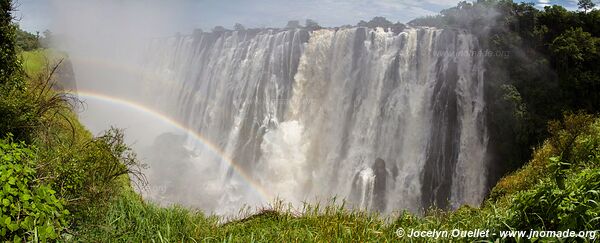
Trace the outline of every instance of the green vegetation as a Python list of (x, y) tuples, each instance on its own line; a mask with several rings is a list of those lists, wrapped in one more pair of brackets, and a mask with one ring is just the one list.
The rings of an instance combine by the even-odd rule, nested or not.
[(579, 114), (567, 114), (562, 122), (552, 122), (549, 130), (552, 135), (542, 147), (537, 150), (535, 156), (529, 166), (505, 178), (493, 189), (491, 199), (496, 201), (514, 194), (511, 209), (514, 213), (509, 220), (509, 224), (517, 228), (524, 228), (562, 230), (570, 229), (597, 230), (600, 226), (598, 219), (600, 215), (599, 193), (600, 187), (600, 120), (589, 115)]
[(0, 236), (7, 239), (13, 239), (17, 241), (24, 239), (29, 240), (38, 240), (54, 239), (58, 237), (58, 233), (66, 226), (65, 216), (70, 212), (64, 209), (64, 200), (56, 198), (55, 193), (50, 186), (36, 183), (39, 178), (36, 178), (35, 161), (35, 155), (31, 148), (26, 147), (23, 143), (19, 144), (10, 141), (10, 137), (6, 140), (0, 141), (0, 154), (2, 162), (0, 164), (0, 182), (3, 186), (0, 192), (0, 208), (2, 215), (0, 218)]
[(78, 121), (72, 110), (79, 102), (70, 95), (54, 88), (57, 81), (54, 75), (63, 63), (61, 55), (52, 51), (39, 49), (17, 54), (16, 35), (17, 28), (10, 15), (11, 1), (0, 1), (1, 12), (0, 53), (3, 57), (0, 62), (0, 179), (2, 186), (0, 193), (0, 240), (14, 240), (43, 241), (62, 238), (69, 231), (77, 228), (87, 220), (101, 214), (108, 206), (110, 200), (122, 190), (130, 187), (128, 178), (139, 176), (136, 181), (143, 183), (143, 176), (138, 172), (141, 165), (129, 148), (124, 144), (122, 130), (112, 129), (98, 137), (93, 137)]
[[(505, 158), (503, 171), (517, 169), (500, 180), (480, 207), (464, 206), (454, 211), (430, 209), (420, 216), (404, 212), (386, 216), (351, 210), (342, 204), (333, 202), (327, 205), (306, 205), (298, 212), (281, 203), (252, 215), (242, 210), (238, 219), (228, 221), (178, 206), (162, 207), (144, 201), (132, 188), (131, 181), (143, 184), (142, 165), (124, 142), (122, 130), (112, 129), (95, 138), (79, 123), (72, 110), (77, 101), (69, 95), (53, 87), (56, 81), (54, 74), (63, 57), (48, 50), (38, 49), (20, 52), (37, 46), (27, 34), (20, 38), (11, 17), (11, 0), (0, 0), (0, 185), (0, 241), (75, 241), (172, 242), (337, 241), (382, 242), (403, 240), (396, 235), (396, 229), (414, 230), (491, 229), (497, 232), (501, 230), (596, 230), (600, 227), (600, 118), (593, 115), (599, 113), (600, 11), (582, 7), (582, 12), (570, 12), (554, 5), (541, 11), (528, 4), (518, 4), (507, 1), (480, 1), (476, 3), (460, 3), (458, 7), (443, 11), (441, 15), (418, 19), (411, 23), (471, 29), (485, 41), (484, 48), (512, 51), (508, 59), (488, 58), (488, 103), (495, 115), (489, 114), (490, 135), (499, 158)], [(487, 22), (495, 23), (489, 28), (481, 25)], [(492, 236), (485, 240), (492, 241), (501, 236)], [(529, 240), (517, 238), (512, 240), (521, 242)], [(531, 156), (530, 147), (536, 147)]]
[(49, 70), (42, 70), (49, 67), (53, 64), (55, 64), (62, 59), (66, 58), (66, 55), (57, 52), (51, 49), (36, 49), (34, 50), (26, 51), (20, 53), (20, 58), (22, 61), (23, 69), (28, 76), (33, 77), (37, 75), (47, 73)]
[(17, 28), (16, 33), (16, 41), (17, 49), (20, 51), (31, 51), (40, 48), (39, 36), (37, 34), (35, 35)]

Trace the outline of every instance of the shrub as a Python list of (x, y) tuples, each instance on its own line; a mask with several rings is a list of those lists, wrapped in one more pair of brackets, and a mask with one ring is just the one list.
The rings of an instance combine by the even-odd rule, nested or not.
[(546, 176), (548, 170), (548, 160), (555, 152), (553, 147), (549, 143), (545, 143), (534, 151), (533, 158), (525, 166), (501, 179), (492, 189), (490, 193), (489, 199), (493, 201), (497, 201), (507, 195), (511, 195), (517, 192), (530, 189)]
[(563, 181), (569, 168), (584, 168), (590, 166), (585, 162), (592, 158), (598, 159), (600, 144), (600, 120), (595, 121), (593, 116), (581, 113), (565, 113), (563, 120), (550, 122), (548, 128), (550, 136), (543, 144), (533, 152), (533, 158), (522, 168), (501, 179), (491, 191), (489, 199), (496, 201), (507, 195), (512, 195), (520, 191), (533, 189), (541, 180), (547, 178), (550, 173), (555, 177), (559, 184)]
[(79, 143), (71, 146), (52, 143), (44, 155), (44, 168), (39, 173), (51, 179), (59, 197), (67, 199), (67, 206), (76, 218), (89, 216), (89, 210), (101, 208), (122, 189), (129, 186), (129, 175), (133, 176), (133, 181), (144, 184), (145, 180), (141, 172), (142, 164), (137, 160), (136, 155), (125, 143), (123, 132), (117, 128), (112, 128), (99, 137), (85, 139)]
[(0, 191), (0, 239), (20, 241), (22, 236), (27, 240), (37, 240), (56, 239), (59, 235), (66, 225), (65, 216), (70, 213), (64, 209), (62, 200), (57, 199), (53, 190), (47, 185), (41, 184), (41, 178), (36, 178), (35, 162), (36, 158), (32, 149), (22, 144), (11, 142), (11, 138), (4, 140), (0, 140), (0, 183), (2, 187)]
[(34, 77), (30, 77), (24, 87), (8, 87), (0, 92), (0, 114), (2, 118), (0, 121), (0, 135), (4, 135), (9, 133), (13, 134), (15, 140), (30, 143), (35, 139), (47, 139), (48, 127), (49, 123), (61, 119), (65, 118), (66, 114), (72, 109), (73, 97), (66, 93), (53, 90), (55, 84), (54, 75), (63, 61), (59, 60), (51, 65), (46, 66), (45, 70)]
[(509, 220), (511, 225), (518, 228), (553, 230), (597, 230), (600, 226), (600, 166), (600, 120), (590, 115), (580, 114), (566, 114), (563, 121), (552, 122), (549, 127), (550, 137), (545, 147), (551, 147), (553, 151), (552, 155), (547, 154), (544, 172), (537, 176), (541, 182), (530, 185), (526, 190), (516, 193), (510, 209), (513, 213)]
[(15, 39), (15, 43), (17, 47), (18, 50), (27, 51), (38, 49), (40, 46), (39, 38), (38, 34), (33, 34), (20, 29), (21, 28), (17, 28), (16, 31)]
[(600, 223), (599, 219), (600, 215), (600, 169), (587, 169), (579, 173), (575, 177), (567, 179), (564, 189), (559, 188), (559, 186), (551, 180), (547, 180), (542, 183), (532, 190), (519, 193), (515, 200), (512, 209), (515, 213), (510, 220), (512, 226), (523, 229), (566, 230), (566, 229), (575, 230), (596, 230), (600, 227)]
[(23, 82), (21, 66), (17, 56), (17, 52), (15, 44), (15, 34), (17, 27), (13, 22), (13, 17), (10, 12), (13, 11), (13, 5), (12, 1), (6, 0), (0, 0), (0, 91), (4, 91), (6, 89), (10, 89), (16, 86), (22, 86)]

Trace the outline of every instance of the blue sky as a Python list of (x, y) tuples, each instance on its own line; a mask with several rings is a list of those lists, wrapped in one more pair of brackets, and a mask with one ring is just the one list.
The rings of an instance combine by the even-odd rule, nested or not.
[[(308, 18), (313, 19), (325, 26), (338, 26), (346, 24), (354, 24), (361, 20), (367, 20), (375, 16), (383, 16), (393, 21), (406, 22), (416, 17), (437, 14), (440, 10), (456, 5), (457, 0), (303, 0), (291, 1), (287, 0), (195, 0), (172, 0), (159, 3), (161, 9), (175, 13), (172, 18), (177, 18), (176, 25), (172, 26), (174, 32), (189, 32), (194, 28), (210, 29), (214, 26), (221, 25), (229, 28), (238, 21), (248, 27), (280, 27), (285, 25), (288, 20), (296, 19), (301, 20)], [(53, 30), (53, 23), (57, 17), (57, 13), (63, 13), (71, 11), (77, 11), (77, 9), (69, 9), (69, 5), (65, 4), (65, 0), (18, 0), (18, 9), (16, 16), (20, 18), (20, 24), (25, 30), (33, 32), (48, 29)], [(536, 6), (540, 7), (553, 4), (563, 5), (569, 9), (576, 9), (576, 0), (561, 0), (557, 1), (545, 0), (536, 0)], [(95, 4), (101, 4), (107, 1), (78, 0)], [(143, 2), (140, 0), (116, 0), (112, 2)], [(155, 4), (151, 2), (147, 6)]]

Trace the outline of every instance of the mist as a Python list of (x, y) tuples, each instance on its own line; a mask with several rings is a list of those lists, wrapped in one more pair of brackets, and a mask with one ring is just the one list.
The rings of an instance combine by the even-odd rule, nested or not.
[[(53, 43), (56, 48), (67, 53), (72, 63), (79, 93), (95, 93), (140, 102), (139, 95), (143, 87), (138, 86), (143, 63), (142, 58), (147, 44), (151, 39), (174, 34), (180, 28), (187, 26), (178, 13), (182, 11), (181, 5), (163, 1), (85, 1), (58, 0), (50, 2), (50, 29), (55, 37)], [(88, 97), (80, 96), (84, 103), (84, 108), (80, 116), (83, 121), (93, 132), (97, 134), (113, 125), (127, 130), (128, 141), (138, 147), (149, 146), (158, 134), (172, 129), (146, 114), (120, 105)]]
[[(170, 157), (164, 157), (164, 149), (157, 148), (155, 144), (164, 145), (161, 141), (169, 135), (179, 137), (186, 133), (158, 115), (147, 112), (153, 109), (151, 104), (145, 101), (145, 88), (140, 84), (144, 62), (143, 58), (150, 42), (154, 39), (173, 35), (182, 28), (191, 30), (190, 24), (181, 14), (186, 6), (169, 1), (70, 1), (56, 0), (51, 3), (51, 29), (54, 36), (53, 44), (56, 49), (66, 52), (73, 66), (79, 97), (83, 104), (82, 111), (79, 115), (80, 119), (94, 134), (98, 135), (113, 126), (125, 130), (126, 140), (136, 151), (140, 160), (149, 166), (144, 172), (151, 182), (160, 182), (159, 187), (151, 183), (145, 188), (138, 188), (142, 194), (164, 190), (164, 180), (154, 180), (152, 171), (163, 171), (180, 164), (189, 158), (188, 152), (178, 143), (170, 145)], [(156, 139), (163, 134), (163, 139)]]

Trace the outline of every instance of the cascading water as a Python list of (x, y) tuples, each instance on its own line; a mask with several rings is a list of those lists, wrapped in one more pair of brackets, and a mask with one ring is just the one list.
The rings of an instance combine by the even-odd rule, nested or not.
[[(210, 211), (224, 214), (235, 212), (243, 205), (261, 205), (277, 197), (298, 206), (300, 202), (342, 197), (357, 207), (386, 212), (403, 209), (418, 211), (427, 206), (454, 207), (464, 204), (478, 204), (485, 194), (487, 169), (486, 160), (487, 135), (484, 123), (483, 58), (471, 53), (479, 48), (477, 38), (461, 30), (444, 30), (429, 28), (407, 28), (401, 33), (363, 28), (343, 29), (227, 31), (212, 33), (197, 32), (190, 36), (180, 36), (154, 41), (149, 48), (144, 78), (146, 90), (155, 106), (184, 123), (218, 148), (217, 152), (206, 149), (206, 144), (188, 138), (186, 147), (194, 151), (182, 172), (173, 178), (160, 173), (163, 164), (150, 169), (149, 179), (152, 184), (180, 185), (167, 187), (168, 201), (197, 206)], [(155, 195), (151, 199), (164, 200), (165, 196)], [(177, 161), (161, 161), (167, 163), (177, 165)]]

